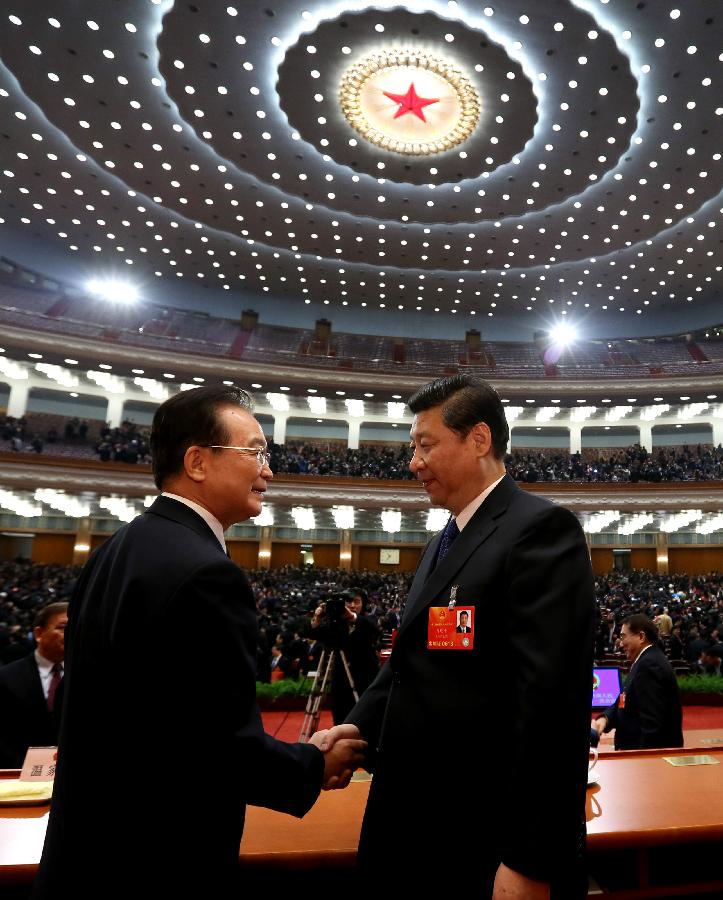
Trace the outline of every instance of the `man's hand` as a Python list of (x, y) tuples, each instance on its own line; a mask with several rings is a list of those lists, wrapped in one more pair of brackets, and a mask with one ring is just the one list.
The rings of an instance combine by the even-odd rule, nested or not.
[(599, 736), (602, 736), (608, 723), (607, 717), (603, 716), (595, 719), (591, 726), (597, 731)]
[(550, 894), (550, 887), (549, 883), (531, 879), (509, 868), (501, 863), (496, 874), (492, 900), (549, 900)]
[(328, 735), (328, 729), (324, 729), (316, 732), (309, 738), (308, 743), (314, 744), (315, 746), (323, 752), (326, 749), (323, 745), (327, 735)]
[(354, 772), (364, 761), (367, 745), (366, 741), (344, 738), (337, 739), (331, 748), (325, 752), (324, 759), (325, 766), (323, 786), (323, 790), (328, 790), (345, 788), (349, 783)]
[(324, 733), (324, 738), (320, 745), (320, 749), (324, 752), (331, 750), (339, 739), (361, 739), (361, 734), (357, 726), (350, 724), (343, 724), (334, 726)]

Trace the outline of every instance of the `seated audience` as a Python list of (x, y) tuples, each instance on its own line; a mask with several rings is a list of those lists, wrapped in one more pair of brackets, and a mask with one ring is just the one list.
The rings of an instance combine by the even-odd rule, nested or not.
[(34, 652), (25, 657), (0, 668), (0, 768), (21, 768), (28, 747), (56, 745), (61, 708), (64, 652), (64, 635), (67, 622), (67, 602), (52, 603), (40, 610), (36, 617), (33, 632), (37, 646)]

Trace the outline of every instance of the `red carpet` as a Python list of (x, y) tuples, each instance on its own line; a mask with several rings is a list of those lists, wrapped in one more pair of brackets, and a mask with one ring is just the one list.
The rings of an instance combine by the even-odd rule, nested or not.
[[(278, 739), (290, 742), (298, 741), (304, 718), (304, 712), (283, 712), (263, 712), (262, 717), (265, 729), (268, 733)], [(331, 711), (325, 710), (321, 712), (319, 729), (328, 728), (332, 725)]]
[(722, 728), (723, 728), (723, 706), (719, 707), (711, 706), (689, 706), (683, 708), (683, 731)]
[[(277, 738), (286, 741), (297, 741), (302, 727), (304, 715), (302, 712), (270, 712), (263, 714), (263, 720), (266, 731)], [(688, 706), (683, 709), (683, 731), (723, 728), (723, 707)], [(328, 710), (321, 712), (320, 728), (327, 728), (332, 726), (331, 714)]]

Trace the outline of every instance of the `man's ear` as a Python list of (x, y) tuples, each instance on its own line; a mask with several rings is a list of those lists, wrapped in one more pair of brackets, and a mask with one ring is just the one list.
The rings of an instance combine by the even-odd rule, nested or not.
[(205, 481), (207, 474), (206, 458), (203, 452), (203, 448), (196, 445), (191, 445), (186, 451), (184, 455), (184, 473), (193, 481), (199, 483)]
[(486, 455), (492, 450), (492, 441), (490, 427), (484, 422), (479, 422), (473, 426), (471, 432), (476, 448), (481, 455)]

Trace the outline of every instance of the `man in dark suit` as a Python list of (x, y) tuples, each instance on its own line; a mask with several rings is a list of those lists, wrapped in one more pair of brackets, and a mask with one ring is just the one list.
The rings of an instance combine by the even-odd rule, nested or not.
[(658, 641), (657, 626), (645, 614), (636, 614), (625, 618), (621, 629), (620, 642), (625, 653), (632, 665), (623, 689), (613, 705), (596, 718), (595, 727), (599, 734), (615, 729), (615, 750), (645, 749), (683, 746), (682, 709), (678, 685), (673, 669)]
[(464, 634), (471, 633), (472, 630), (468, 623), (469, 619), (469, 614), (465, 611), (461, 611), (459, 614), (459, 623), (455, 632)]
[[(574, 514), (518, 487), (506, 473), (503, 461), (509, 434), (500, 398), (486, 382), (470, 376), (452, 376), (427, 384), (411, 398), (413, 456), (410, 466), (434, 505), (447, 508), (453, 516), (445, 529), (426, 547), (412, 584), (390, 660), (344, 723), (328, 732), (326, 746), (341, 736), (362, 736), (368, 741), (374, 775), (360, 841), (359, 858), (364, 871), (374, 877), (393, 854), (399, 884), (425, 897), (454, 883), (454, 848), (460, 840), (475, 848), (474, 896), (545, 898), (574, 871), (580, 875), (590, 731), (594, 592), (590, 560), (582, 530)], [(473, 623), (485, 622), (485, 635), (472, 633), (462, 641), (436, 639), (455, 606), (474, 608)], [(555, 738), (540, 741), (540, 720), (551, 710), (555, 710)], [(463, 792), (456, 790), (457, 772), (470, 773)], [(568, 883), (565, 896), (577, 895)]]
[(37, 647), (32, 654), (0, 668), (0, 768), (20, 768), (29, 746), (52, 746), (57, 744), (62, 697), (63, 662), (64, 658), (64, 634), (68, 619), (67, 615), (68, 603), (56, 602), (45, 606), (36, 616), (33, 632)]
[(34, 895), (38, 899), (92, 895), (115, 899), (134, 895), (225, 898), (236, 891), (239, 846), (247, 803), (303, 816), (315, 800), (321, 787), (343, 786), (360, 760), (361, 744), (348, 744), (334, 757), (319, 752), (320, 734), (309, 744), (286, 744), (265, 735), (255, 698), (256, 606), (247, 577), (226, 555), (224, 532), (231, 524), (259, 515), (270, 472), (263, 431), (250, 411), (250, 397), (236, 387), (208, 387), (177, 393), (156, 410), (151, 438), (155, 481), (163, 493), (145, 513), (117, 531), (87, 562), (70, 603), (64, 703), (57, 772), (47, 834)]

